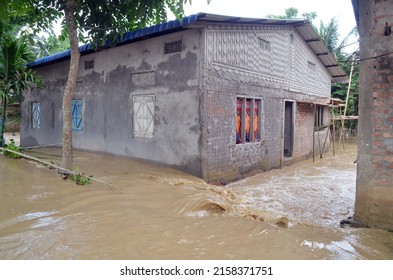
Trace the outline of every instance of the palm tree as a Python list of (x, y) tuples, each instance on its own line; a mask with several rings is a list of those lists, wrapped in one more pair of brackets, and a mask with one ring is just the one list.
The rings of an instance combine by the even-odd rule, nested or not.
[[(355, 26), (348, 35), (340, 42), (338, 29), (340, 28), (336, 18), (332, 18), (326, 25), (322, 21), (318, 30), (319, 35), (331, 52), (335, 55), (340, 65), (349, 77), (350, 73), (352, 58), (358, 59), (358, 51), (351, 53), (344, 52), (344, 48), (348, 43), (349, 38), (353, 36), (358, 39), (357, 29)], [(355, 63), (352, 78), (351, 89), (348, 102), (347, 115), (358, 115), (358, 104), (359, 82), (359, 65)], [(346, 99), (349, 83), (337, 83), (332, 85), (332, 97), (344, 100)], [(357, 120), (345, 125), (349, 125), (351, 129), (356, 129), (357, 125)]]
[(339, 35), (338, 29), (339, 27), (337, 19), (333, 17), (329, 20), (328, 25), (321, 21), (320, 26), (318, 30), (319, 35), (326, 45), (331, 51), (333, 51), (338, 47), (339, 37), (340, 33)]
[(41, 85), (41, 79), (33, 73), (31, 69), (27, 70), (26, 64), (34, 60), (36, 58), (23, 39), (12, 38), (8, 38), (0, 42), (0, 98), (2, 101), (3, 108), (2, 113), (2, 119), (0, 127), (0, 146), (4, 146), (3, 135), (4, 127), (6, 119), (6, 115), (7, 103), (21, 100), (24, 91), (36, 85)]

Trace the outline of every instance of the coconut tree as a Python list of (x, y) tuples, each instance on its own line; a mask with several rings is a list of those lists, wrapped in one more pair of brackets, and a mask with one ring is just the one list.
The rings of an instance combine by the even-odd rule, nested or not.
[(319, 35), (326, 45), (331, 51), (333, 51), (338, 47), (339, 43), (339, 37), (340, 35), (338, 29), (339, 29), (339, 25), (337, 20), (335, 17), (331, 18), (327, 24), (321, 21), (320, 26), (318, 30)]
[[(327, 24), (321, 22), (318, 32), (321, 38), (329, 49), (334, 53), (340, 65), (344, 70), (348, 76), (350, 75), (352, 59), (353, 60), (357, 61), (359, 56), (358, 51), (351, 53), (344, 52), (344, 48), (348, 45), (348, 40), (353, 37), (357, 38), (358, 36), (356, 27), (351, 30), (351, 32), (340, 41), (339, 26), (338, 22), (336, 18), (332, 18)], [(349, 96), (347, 112), (348, 115), (358, 115), (358, 110), (359, 76), (359, 64), (354, 64), (351, 86), (351, 95)], [(332, 85), (332, 97), (338, 98), (345, 100), (347, 94), (349, 83), (338, 83)], [(355, 121), (350, 123), (351, 128), (356, 128), (357, 122)]]
[(22, 38), (18, 39), (8, 37), (7, 39), (0, 42), (0, 97), (3, 106), (1, 123), (0, 128), (0, 146), (4, 145), (3, 135), (6, 118), (6, 111), (8, 103), (20, 100), (24, 91), (35, 85), (40, 85), (41, 81), (39, 77), (32, 72), (32, 70), (26, 68), (26, 64), (34, 60), (35, 56), (34, 55)]

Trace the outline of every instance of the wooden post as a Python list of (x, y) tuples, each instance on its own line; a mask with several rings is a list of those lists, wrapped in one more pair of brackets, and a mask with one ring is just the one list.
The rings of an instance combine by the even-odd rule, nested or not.
[(335, 121), (334, 116), (335, 118), (334, 113), (334, 107), (332, 107), (331, 112), (332, 117), (333, 129), (332, 127), (333, 131), (333, 156), (335, 156)]
[(341, 119), (341, 124), (342, 126), (340, 136), (340, 141), (342, 136), (343, 138), (343, 148), (345, 151), (345, 143), (344, 145), (345, 140), (345, 136), (344, 132), (345, 126), (346, 114), (348, 107), (348, 103), (350, 90), (351, 86), (352, 76), (353, 73), (355, 56), (353, 56), (351, 66), (349, 81), (345, 104), (343, 116), (342, 114)]
[(312, 151), (313, 155), (313, 163), (315, 160), (315, 136), (316, 120), (316, 105), (314, 102), (313, 106), (314, 104), (314, 122), (313, 133), (312, 131), (313, 135), (313, 153)]

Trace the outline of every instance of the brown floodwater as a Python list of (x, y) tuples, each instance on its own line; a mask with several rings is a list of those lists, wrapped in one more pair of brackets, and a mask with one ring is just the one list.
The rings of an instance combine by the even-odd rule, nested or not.
[[(226, 186), (212, 186), (197, 178), (174, 169), (146, 162), (108, 155), (76, 151), (74, 160), (75, 168), (95, 178), (115, 185), (119, 190), (95, 181), (86, 186), (79, 186), (70, 181), (63, 181), (56, 172), (31, 161), (10, 159), (0, 155), (0, 259), (233, 259), (393, 259), (393, 233), (377, 229), (351, 228), (339, 228), (340, 221), (352, 215), (354, 206), (356, 167), (356, 145), (348, 145), (334, 157), (329, 152), (323, 159), (309, 160), (253, 176)], [(61, 151), (57, 148), (45, 148), (28, 151), (28, 154), (59, 164)]]

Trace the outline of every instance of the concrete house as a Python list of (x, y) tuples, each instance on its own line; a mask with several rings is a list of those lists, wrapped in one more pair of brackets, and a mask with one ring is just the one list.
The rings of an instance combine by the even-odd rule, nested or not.
[[(332, 82), (341, 81), (347, 77), (309, 23), (303, 20), (287, 20), (242, 18), (201, 13), (125, 34), (118, 46), (94, 52), (89, 45), (81, 46), (80, 69), (73, 104), (73, 144), (75, 148), (104, 152), (154, 161), (175, 166), (211, 182), (228, 182), (242, 177), (256, 170), (265, 171), (311, 156), (318, 136), (322, 141), (329, 129), (323, 127), (329, 123), (329, 102)], [(61, 144), (62, 122), (61, 102), (69, 67), (69, 51), (36, 60), (31, 66), (45, 79), (46, 88), (28, 93), (22, 104), (21, 146), (31, 146), (50, 144)], [(316, 136), (315, 127), (322, 127)]]

